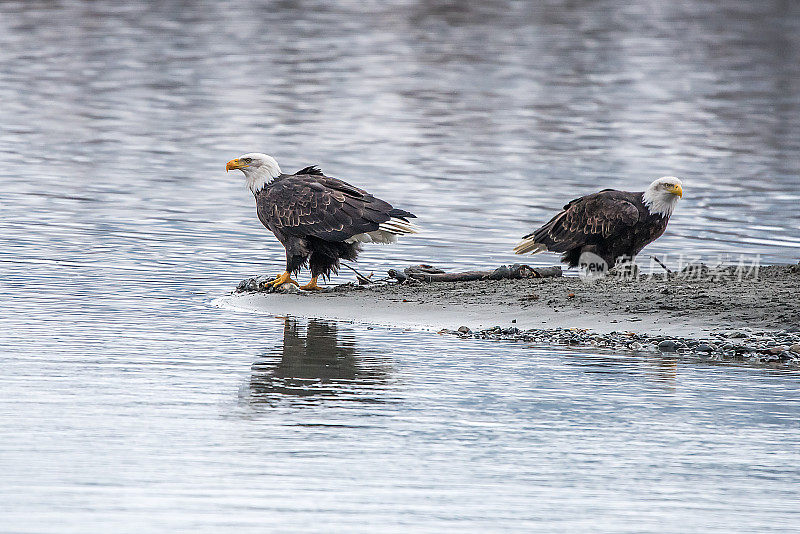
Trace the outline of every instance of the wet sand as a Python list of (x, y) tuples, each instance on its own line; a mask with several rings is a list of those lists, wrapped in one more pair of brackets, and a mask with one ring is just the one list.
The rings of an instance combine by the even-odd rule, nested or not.
[(710, 274), (642, 277), (632, 280), (607, 278), (589, 283), (578, 277), (568, 277), (513, 280), (400, 284), (392, 283), (363, 286), (348, 285), (329, 288), (323, 292), (277, 293), (237, 293), (219, 300), (221, 305), (247, 311), (436, 330), (466, 326), (474, 331), (498, 326), (525, 329), (578, 328), (601, 333), (622, 331), (653, 335), (699, 337), (715, 330), (749, 328), (776, 331), (800, 327), (800, 265), (761, 266), (757, 278), (751, 275), (740, 280), (732, 270), (715, 277)]

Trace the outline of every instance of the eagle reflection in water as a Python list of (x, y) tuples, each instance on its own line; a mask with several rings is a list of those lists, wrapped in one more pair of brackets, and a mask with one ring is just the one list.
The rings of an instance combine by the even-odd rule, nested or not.
[(388, 359), (379, 355), (360, 354), (354, 339), (349, 336), (340, 336), (334, 323), (316, 320), (308, 320), (305, 329), (293, 318), (285, 318), (283, 344), (263, 354), (261, 358), (252, 365), (252, 372), (249, 384), (248, 401), (254, 404), (274, 404), (289, 397), (306, 402), (314, 403), (321, 398), (334, 396), (338, 399), (366, 402), (379, 402), (374, 395), (384, 388), (390, 368)]

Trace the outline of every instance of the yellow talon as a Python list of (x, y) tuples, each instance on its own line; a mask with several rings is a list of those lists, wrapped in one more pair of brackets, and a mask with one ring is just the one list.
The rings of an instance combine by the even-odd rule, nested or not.
[(276, 279), (267, 283), (268, 286), (278, 287), (286, 283), (290, 283), (295, 285), (299, 287), (299, 285), (296, 281), (292, 279), (289, 272), (287, 271), (276, 277)]
[(313, 277), (310, 281), (310, 282), (302, 286), (299, 286), (299, 290), (300, 289), (308, 291), (314, 291), (323, 289), (317, 284), (317, 277)]

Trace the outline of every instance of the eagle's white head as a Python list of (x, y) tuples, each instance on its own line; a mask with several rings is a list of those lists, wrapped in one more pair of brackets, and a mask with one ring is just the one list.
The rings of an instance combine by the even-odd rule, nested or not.
[(277, 177), (281, 174), (281, 170), (276, 160), (271, 156), (261, 153), (247, 153), (226, 163), (226, 171), (238, 169), (242, 171), (245, 175), (248, 188), (255, 194), (260, 190), (271, 180)]
[(643, 200), (645, 205), (651, 214), (658, 214), (664, 216), (670, 217), (680, 197), (682, 198), (682, 181), (676, 177), (667, 176), (659, 178), (652, 182), (643, 195)]

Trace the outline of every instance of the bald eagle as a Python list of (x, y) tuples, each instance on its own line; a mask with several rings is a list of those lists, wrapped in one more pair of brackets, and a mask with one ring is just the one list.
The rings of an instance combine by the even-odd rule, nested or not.
[[(318, 290), (317, 280), (319, 276), (327, 277), (338, 272), (340, 259), (356, 261), (362, 242), (393, 243), (399, 235), (416, 233), (419, 229), (408, 220), (415, 216), (371, 195), (365, 191), (336, 178), (325, 176), (317, 166), (306, 167), (294, 174), (283, 174), (276, 160), (267, 154), (249, 153), (227, 162), (226, 171), (237, 169), (244, 173), (248, 187), (255, 196), (258, 216), (263, 225), (273, 232), (286, 250), (286, 271), (268, 284), (276, 287), (289, 282), (305, 290)], [(290, 277), (305, 266), (310, 267), (312, 278), (308, 284), (301, 286)]]
[(625, 257), (632, 260), (643, 248), (663, 234), (679, 198), (683, 195), (681, 179), (673, 177), (656, 178), (644, 192), (630, 192), (608, 189), (572, 200), (560, 212), (541, 228), (523, 237), (514, 249), (515, 254), (536, 253), (547, 251), (563, 253), (561, 261), (572, 267), (578, 266), (581, 254), (588, 252), (597, 254), (611, 269), (620, 258)]

